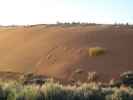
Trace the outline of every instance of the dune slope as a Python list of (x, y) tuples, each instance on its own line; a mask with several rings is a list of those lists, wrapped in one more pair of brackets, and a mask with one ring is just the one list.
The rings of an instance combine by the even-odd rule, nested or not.
[[(133, 70), (133, 45), (132, 47), (133, 39), (133, 29), (124, 27), (120, 28), (109, 26), (99, 26), (101, 25), (93, 26), (55, 26), (39, 25), (29, 27), (1, 27), (0, 30), (0, 71), (26, 72), (32, 72), (45, 75), (52, 77), (55, 77), (68, 80), (75, 79), (84, 81), (87, 80), (87, 73), (92, 71), (96, 71), (99, 75), (101, 80), (106, 81), (113, 78), (117, 78), (120, 73), (129, 70)], [(99, 46), (107, 49), (105, 54), (100, 56), (94, 57), (90, 57), (88, 54), (87, 49), (91, 47), (96, 47), (94, 46)], [(74, 72), (78, 69), (82, 69), (83, 71), (81, 74)]]

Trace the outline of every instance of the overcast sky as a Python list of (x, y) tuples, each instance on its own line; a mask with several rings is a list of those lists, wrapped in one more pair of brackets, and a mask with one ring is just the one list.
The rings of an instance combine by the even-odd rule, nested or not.
[(68, 22), (75, 21), (88, 22), (105, 23), (124, 22), (126, 22), (133, 23), (133, 0), (0, 0), (0, 24), (3, 25), (19, 24), (18, 25), (28, 24), (55, 23), (58, 21), (60, 21), (64, 22), (64, 21)]

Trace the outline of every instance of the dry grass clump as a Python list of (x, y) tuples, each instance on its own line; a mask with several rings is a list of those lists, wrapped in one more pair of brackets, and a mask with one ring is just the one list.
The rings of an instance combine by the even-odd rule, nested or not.
[(79, 86), (75, 86), (67, 85), (69, 86), (64, 86), (58, 83), (50, 82), (46, 83), (42, 86), (41, 87), (37, 85), (28, 85), (24, 86), (20, 83), (14, 82), (0, 82), (0, 100), (133, 100), (133, 90), (131, 87), (127, 87), (126, 89), (117, 88), (113, 88), (109, 87), (104, 88), (99, 85), (95, 83), (86, 83), (82, 84)]
[(92, 47), (88, 49), (89, 55), (90, 56), (99, 56), (105, 53), (106, 51), (107, 50), (101, 47)]
[(80, 74), (84, 72), (85, 71), (81, 68), (79, 68), (75, 70), (75, 73)]
[(94, 72), (88, 72), (88, 81), (90, 82), (94, 82), (98, 81), (99, 76), (98, 73)]

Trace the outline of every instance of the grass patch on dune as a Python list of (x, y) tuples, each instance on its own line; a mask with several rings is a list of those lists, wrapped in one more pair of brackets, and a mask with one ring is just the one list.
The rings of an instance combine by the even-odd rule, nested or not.
[(101, 47), (92, 47), (88, 49), (89, 56), (98, 56), (103, 55), (106, 51), (106, 49)]

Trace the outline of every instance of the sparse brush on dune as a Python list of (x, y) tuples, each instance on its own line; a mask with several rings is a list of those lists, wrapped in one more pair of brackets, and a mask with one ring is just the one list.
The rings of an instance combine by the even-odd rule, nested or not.
[(105, 53), (106, 51), (107, 50), (101, 47), (92, 47), (88, 49), (89, 55), (90, 56), (99, 56)]

